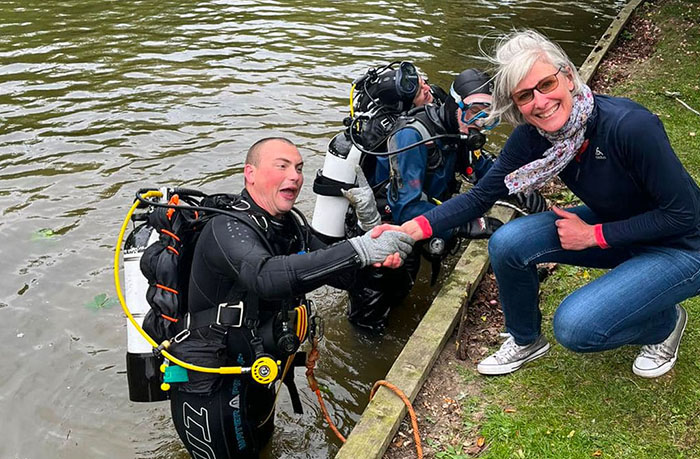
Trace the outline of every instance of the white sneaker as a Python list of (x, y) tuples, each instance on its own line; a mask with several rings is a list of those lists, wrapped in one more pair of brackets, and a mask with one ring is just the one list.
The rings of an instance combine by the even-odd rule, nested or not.
[(499, 375), (511, 373), (517, 370), (524, 364), (542, 356), (549, 350), (550, 346), (544, 335), (540, 335), (534, 343), (523, 346), (518, 345), (512, 336), (508, 337), (499, 350), (479, 363), (477, 367), (478, 372), (485, 375)]
[(668, 372), (674, 365), (677, 359), (680, 341), (687, 323), (687, 314), (684, 308), (676, 304), (677, 315), (677, 319), (675, 327), (669, 336), (661, 343), (650, 345), (643, 345), (633, 364), (633, 371), (636, 375), (648, 378), (652, 378), (660, 376)]

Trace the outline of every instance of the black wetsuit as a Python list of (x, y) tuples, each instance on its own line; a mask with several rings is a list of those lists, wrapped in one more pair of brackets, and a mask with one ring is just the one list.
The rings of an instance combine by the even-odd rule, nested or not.
[[(226, 303), (248, 302), (253, 297), (258, 302), (259, 332), (272, 321), (280, 310), (297, 306), (307, 292), (326, 284), (347, 289), (354, 281), (354, 273), (360, 266), (359, 258), (349, 242), (345, 241), (327, 247), (290, 213), (275, 219), (256, 205), (244, 190), (241, 198), (252, 206), (243, 216), (258, 226), (268, 242), (263, 241), (259, 232), (231, 217), (222, 215), (214, 217), (203, 229), (194, 252), (188, 299), (190, 312), (194, 313)], [(172, 417), (179, 436), (194, 458), (255, 458), (270, 438), (273, 431), (274, 387), (258, 384), (248, 375), (239, 376), (198, 373), (189, 371), (189, 382), (174, 385), (171, 395)], [(208, 366), (251, 366), (256, 356), (251, 341), (252, 336), (249, 328), (228, 328), (225, 335), (216, 327), (200, 328), (179, 346), (191, 363)], [(277, 350), (274, 341), (264, 343), (264, 351), (279, 360), (287, 357)]]

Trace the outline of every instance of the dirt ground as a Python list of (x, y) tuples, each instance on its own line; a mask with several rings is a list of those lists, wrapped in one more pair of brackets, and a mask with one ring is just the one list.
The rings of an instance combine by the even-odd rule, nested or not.
[[(481, 380), (477, 377), (473, 379), (462, 377), (465, 372), (473, 374), (477, 363), (487, 355), (489, 348), (498, 344), (504, 339), (500, 334), (503, 330), (503, 318), (498, 297), (497, 286), (493, 275), (490, 271), (484, 277), (467, 308), (467, 313), (441, 353), (422, 389), (413, 404), (417, 418), (425, 458), (430, 458), (450, 446), (469, 456), (477, 456), (485, 448), (484, 439), (478, 436), (481, 413), (470, 413), (473, 428), (467, 429), (463, 420), (463, 401), (474, 397), (479, 398), (481, 391)], [(594, 75), (590, 86), (594, 92), (604, 93), (613, 85), (629, 76), (630, 63), (648, 58), (654, 50), (660, 32), (643, 14), (632, 18)], [(402, 423), (385, 455), (384, 459), (404, 459), (416, 456), (412, 429), (408, 417)], [(543, 191), (550, 205), (554, 196), (561, 195), (563, 184), (555, 183)], [(547, 266), (541, 273), (541, 277), (552, 271), (555, 266)]]
[[(503, 318), (498, 300), (497, 289), (493, 275), (490, 271), (484, 278), (468, 306), (468, 313), (441, 353), (424, 385), (413, 404), (416, 411), (422, 444), (425, 457), (434, 457), (438, 451), (430, 445), (455, 446), (460, 445), (465, 452), (476, 455), (481, 449), (477, 435), (479, 414), (474, 415), (475, 426), (465, 433), (462, 418), (462, 400), (480, 395), (480, 382), (478, 378), (466, 383), (459, 373), (461, 367), (466, 367), (473, 371), (478, 361), (486, 356), (489, 346), (496, 344), (500, 341), (499, 335), (503, 327)], [(416, 455), (410, 420), (406, 418), (402, 423), (398, 432), (384, 457), (388, 459), (402, 459)], [(460, 360), (457, 356), (464, 356), (467, 360)], [(458, 332), (463, 338), (457, 341)]]

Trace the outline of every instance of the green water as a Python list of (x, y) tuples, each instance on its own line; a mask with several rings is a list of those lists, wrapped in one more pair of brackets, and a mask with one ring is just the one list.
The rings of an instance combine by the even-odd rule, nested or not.
[[(453, 74), (478, 63), (477, 38), (517, 27), (536, 27), (559, 42), (577, 63), (581, 63), (624, 2), (618, 1), (343, 1), (212, 1), (6, 0), (0, 4), (0, 250), (0, 336), (5, 354), (0, 361), (0, 413), (3, 417), (0, 450), (1, 458), (152, 458), (187, 457), (172, 427), (167, 404), (135, 404), (128, 402), (125, 369), (125, 322), (121, 310), (110, 301), (94, 302), (96, 295), (115, 296), (111, 268), (118, 227), (137, 188), (146, 185), (184, 185), (210, 191), (239, 191), (242, 185), (243, 152), (260, 137), (283, 134), (298, 144), (305, 158), (306, 185), (298, 206), (310, 216), (315, 199), (309, 185), (322, 163), (327, 142), (339, 129), (347, 110), (350, 81), (372, 65), (398, 59), (411, 59), (436, 83), (447, 87)], [(364, 409), (372, 382), (384, 375), (428, 305), (431, 293), (424, 276), (414, 295), (392, 314), (391, 329), (381, 337), (366, 336), (349, 327), (344, 318), (344, 293), (324, 288), (313, 295), (327, 321), (318, 377), (329, 390), (328, 407), (342, 432), (348, 433)], [(267, 457), (330, 457), (339, 443), (318, 418), (318, 406), (301, 374), (297, 379), (306, 413), (295, 415), (283, 390), (277, 416), (277, 429)], [(503, 131), (491, 139), (493, 147), (503, 140)]]

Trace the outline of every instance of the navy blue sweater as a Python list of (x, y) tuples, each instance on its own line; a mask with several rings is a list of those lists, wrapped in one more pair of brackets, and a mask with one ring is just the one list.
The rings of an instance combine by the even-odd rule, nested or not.
[[(589, 141), (589, 146), (558, 175), (577, 197), (603, 220), (602, 231), (607, 244), (612, 247), (627, 247), (637, 245), (660, 245), (695, 250), (700, 248), (700, 190), (675, 154), (659, 119), (642, 106), (628, 99), (596, 95), (594, 111), (587, 125), (586, 137)], [(496, 200), (506, 197), (508, 192), (504, 182), (505, 176), (523, 165), (539, 158), (551, 144), (530, 125), (521, 125), (514, 130), (490, 171), (469, 192), (455, 197), (425, 214), (434, 232), (463, 224), (483, 214)]]

